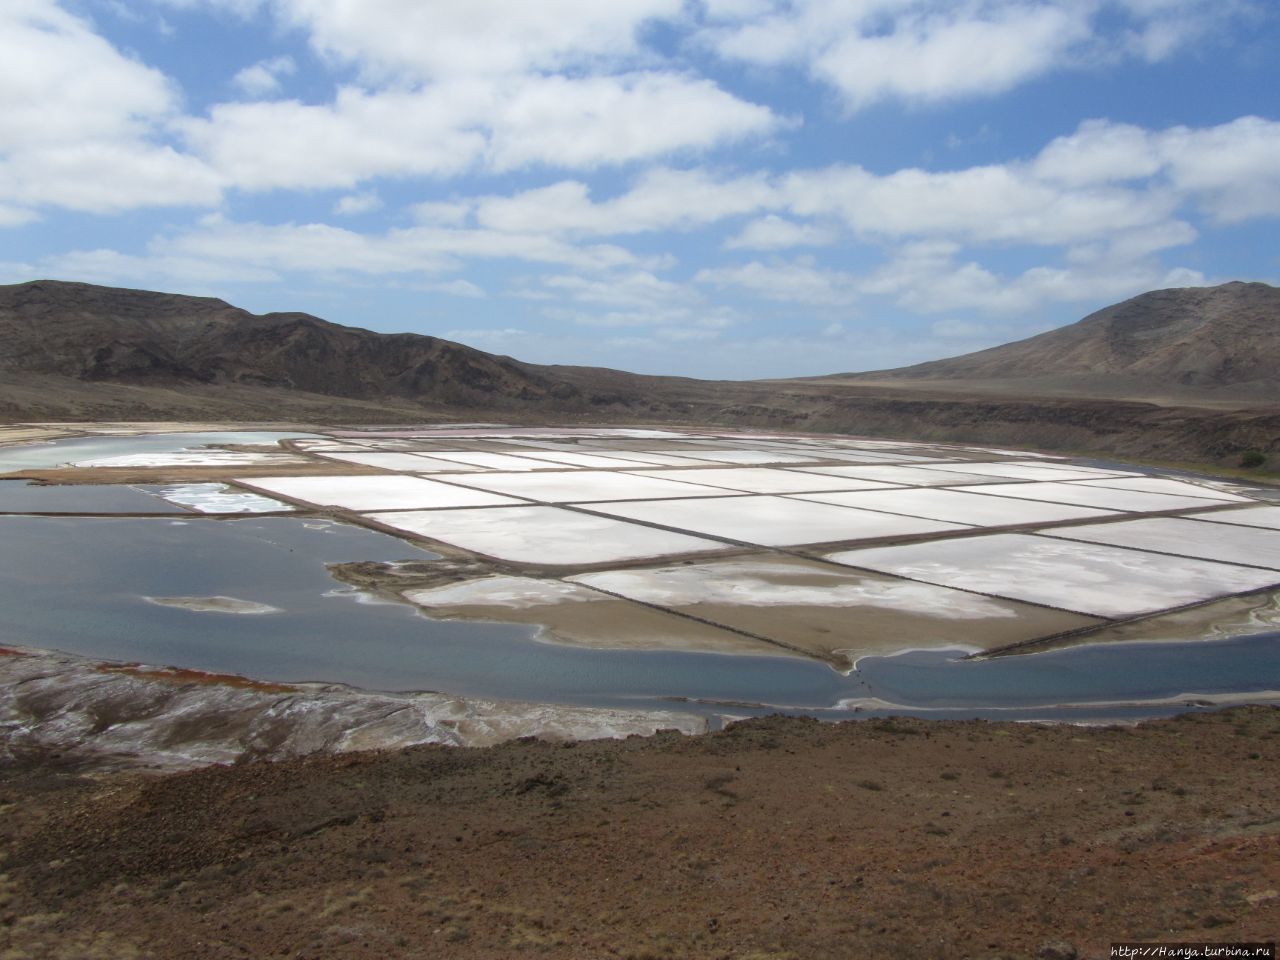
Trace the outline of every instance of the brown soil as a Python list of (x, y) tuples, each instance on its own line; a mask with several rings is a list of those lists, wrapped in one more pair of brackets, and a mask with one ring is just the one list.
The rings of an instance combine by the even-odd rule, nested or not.
[(740, 724), (720, 734), (558, 745), (524, 740), (484, 750), (434, 747), (215, 768), (157, 778), (126, 774), (82, 778), (53, 758), (8, 765), (0, 776), (5, 875), (0, 880), (0, 947), (5, 957), (377, 957), (471, 957), (919, 958), (1077, 956), (1066, 948), (1042, 953), (1047, 942), (1065, 941), (1083, 957), (1103, 957), (1111, 940), (1269, 940), (1280, 927), (1280, 709), (1252, 707), (1121, 728), (1032, 727), (1008, 724), (875, 720), (835, 725), (779, 717)]

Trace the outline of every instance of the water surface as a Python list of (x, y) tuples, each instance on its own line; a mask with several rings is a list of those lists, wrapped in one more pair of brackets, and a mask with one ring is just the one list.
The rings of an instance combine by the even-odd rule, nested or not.
[[(956, 717), (1120, 717), (1178, 712), (1184, 706), (1113, 707), (1107, 702), (1148, 700), (1190, 693), (1227, 694), (1280, 689), (1280, 633), (1204, 643), (1119, 643), (983, 661), (965, 661), (953, 650), (864, 658), (848, 677), (815, 662), (796, 659), (652, 651), (609, 651), (536, 642), (528, 626), (431, 620), (405, 605), (364, 603), (329, 576), (325, 563), (365, 560), (430, 560), (434, 555), (390, 536), (332, 521), (280, 518), (221, 520), (202, 518), (47, 518), (0, 516), (0, 642), (57, 649), (89, 656), (187, 667), (285, 681), (320, 680), (385, 690), (439, 690), (460, 695), (602, 706), (685, 707), (709, 713), (764, 714), (777, 709), (832, 718), (875, 713), (836, 708), (840, 701), (875, 697), (899, 705), (893, 712)], [(279, 613), (251, 615), (190, 610), (154, 604), (145, 598), (218, 596), (279, 608)]]
[(197, 449), (208, 445), (249, 444), (274, 444), (283, 439), (314, 438), (316, 434), (289, 432), (197, 432), (120, 436), (92, 436), (0, 447), (0, 474), (21, 470), (48, 469), (88, 460), (144, 454), (164, 454)]

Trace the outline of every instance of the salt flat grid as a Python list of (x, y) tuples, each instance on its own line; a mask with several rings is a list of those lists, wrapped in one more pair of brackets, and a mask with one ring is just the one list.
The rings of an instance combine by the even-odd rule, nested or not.
[(472, 465), (494, 470), (513, 471), (547, 469), (545, 462), (517, 455), (489, 452), (451, 451), (431, 451), (430, 455), (434, 458), (445, 461)]
[(711, 604), (745, 607), (876, 607), (916, 616), (981, 620), (1017, 617), (1013, 605), (956, 589), (793, 558), (744, 557), (653, 567), (600, 571), (566, 577), (570, 582), (588, 585), (626, 598), (663, 607), (682, 607)]
[(884, 464), (906, 462), (915, 458), (909, 456), (876, 452), (846, 451), (821, 451), (815, 450), (806, 454), (793, 454), (808, 463), (821, 462), (864, 464)]
[[(909, 486), (935, 486), (972, 485), (977, 478), (972, 474), (960, 473), (905, 464), (869, 464), (860, 466), (801, 466), (784, 468), (790, 471), (818, 474)], [(994, 482), (1000, 478), (991, 478)]]
[(461, 472), (479, 470), (483, 468), (471, 465), (442, 460), (411, 452), (373, 452), (351, 453), (317, 452), (317, 456), (330, 460), (374, 467), (393, 471), (415, 473), (456, 471)]
[(778, 469), (743, 467), (716, 468), (710, 467), (699, 469), (671, 470), (633, 470), (636, 475), (674, 480), (697, 485), (748, 493), (794, 493), (808, 491), (877, 489), (891, 485), (874, 481), (810, 474)]
[(1084, 485), (1067, 482), (1030, 482), (1017, 483), (986, 484), (957, 488), (967, 492), (982, 493), (1010, 498), (1049, 501), (1138, 513), (1185, 509), (1221, 505), (1222, 501), (1201, 497), (1187, 497)]
[[(714, 497), (731, 495), (731, 491), (634, 473), (607, 471), (576, 470), (559, 472), (485, 473), (456, 478), (454, 482), (470, 487), (539, 501), (562, 503), (586, 503), (596, 501), (638, 500), (702, 496)], [(701, 471), (672, 471), (673, 475), (687, 476)]]
[(690, 456), (644, 451), (621, 451), (609, 449), (606, 455), (611, 458), (625, 462), (626, 468), (635, 469), (644, 465), (661, 466), (714, 466), (713, 461), (701, 460)]
[(791, 454), (749, 450), (701, 450), (691, 455), (703, 460), (728, 464), (757, 465), (810, 462), (821, 458), (799, 456)]
[(834, 562), (984, 594), (1006, 597), (1097, 616), (1119, 618), (1141, 615), (1227, 595), (1260, 589), (1280, 583), (1280, 575), (1273, 571), (1042, 536), (1021, 534), (993, 534), (924, 543), (847, 550), (826, 554)]
[(439, 482), (426, 478), (393, 474), (351, 476), (258, 477), (235, 480), (238, 485), (319, 505), (358, 511), (484, 507), (522, 503), (513, 498)]
[(1116, 516), (1114, 512), (1101, 509), (1029, 500), (1016, 501), (1011, 498), (999, 498), (968, 492), (930, 488), (899, 488), (848, 492), (808, 493), (791, 494), (799, 499), (979, 526), (1011, 526)]
[(551, 452), (522, 450), (518, 456), (544, 461), (551, 465), (593, 468), (630, 468), (635, 466), (634, 461), (602, 454), (565, 451)]
[(380, 525), (424, 537), (490, 557), (523, 564), (580, 566), (726, 549), (726, 544), (685, 534), (666, 531), (613, 518), (596, 516), (549, 506), (524, 506), (483, 509), (409, 511), (371, 514), (368, 519)]
[(693, 499), (593, 504), (592, 511), (740, 542), (768, 546), (785, 546), (941, 533), (969, 529), (965, 525), (913, 518), (773, 496), (751, 495), (710, 499)]
[(187, 507), (199, 513), (209, 514), (287, 512), (294, 510), (293, 505), (216, 482), (203, 483), (180, 483), (162, 488), (158, 493), (159, 497), (169, 502)]
[[(1011, 479), (1055, 481), (1089, 480), (1113, 476), (1139, 476), (1125, 471), (1105, 471), (1092, 468), (1078, 468), (1044, 464), (1024, 464), (1013, 462), (949, 462), (938, 468), (955, 472)], [(922, 469), (932, 469), (928, 464), (922, 464)]]
[(1098, 486), (1147, 492), (1200, 497), (1228, 502), (1234, 501), (1247, 502), (1249, 498), (1217, 489), (1201, 484), (1165, 478), (1138, 476), (1140, 477), (1120, 477), (1079, 481), (1080, 486)]
[(1060, 455), (1053, 455), (1028, 451), (1011, 450), (1007, 449), (978, 447), (972, 446), (963, 446), (954, 448), (961, 451), (986, 455), (994, 455), (1022, 459), (1031, 458), (1044, 461), (1061, 460), (1068, 459)]
[(1280, 530), (1280, 506), (1255, 506), (1253, 507), (1213, 512), (1209, 514), (1187, 514), (1187, 518), (1216, 523), (1257, 527)]
[(1239, 525), (1222, 525), (1210, 528), (1195, 520), (1174, 517), (1136, 519), (1109, 524), (1070, 526), (1046, 531), (1046, 535), (1090, 542), (1253, 566), (1265, 567), (1280, 571), (1280, 531)]

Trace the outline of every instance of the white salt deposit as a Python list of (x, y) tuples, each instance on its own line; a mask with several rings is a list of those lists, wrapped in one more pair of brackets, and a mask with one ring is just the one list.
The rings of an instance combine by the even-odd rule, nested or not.
[[(568, 579), (638, 601), (666, 607), (714, 604), (753, 606), (877, 607), (915, 615), (964, 619), (1010, 618), (1016, 616), (1015, 610), (978, 595), (913, 581), (862, 574), (814, 565), (811, 571), (798, 570), (797, 565), (749, 559), (740, 559), (652, 568), (581, 574)], [(798, 572), (812, 582), (796, 583)]]
[(429, 538), (487, 556), (515, 562), (540, 565), (585, 565), (722, 549), (723, 544), (691, 536), (547, 506), (531, 506), (494, 509), (425, 511), (374, 514), (370, 519), (399, 530)]
[(451, 485), (419, 477), (387, 474), (366, 476), (294, 477), (256, 478), (236, 481), (242, 485), (319, 505), (355, 510), (430, 509), (514, 504), (520, 502), (511, 498)]
[[(607, 471), (576, 470), (563, 472), (491, 473), (459, 477), (456, 482), (480, 489), (546, 502), (558, 503), (667, 498), (695, 496), (725, 496), (731, 493), (725, 490), (636, 474)], [(683, 476), (702, 471), (672, 471)]]
[(1266, 528), (1280, 530), (1280, 506), (1259, 506), (1245, 509), (1218, 511), (1202, 514), (1189, 514), (1188, 516), (1198, 520), (1226, 524), (1231, 524)]
[(635, 466), (634, 461), (598, 454), (565, 451), (553, 452), (537, 452), (529, 450), (520, 452), (520, 456), (548, 462), (548, 466), (571, 466), (589, 468), (630, 468)]
[(837, 466), (833, 467), (813, 466), (786, 468), (791, 470), (872, 481), (888, 484), (897, 484), (911, 486), (931, 486), (972, 485), (976, 479), (972, 474), (951, 472), (941, 469), (927, 469), (912, 465), (867, 465), (863, 466)]
[(1208, 525), (1192, 519), (1165, 517), (1140, 519), (1115, 523), (1065, 527), (1050, 531), (1054, 536), (1221, 561), (1280, 569), (1280, 531), (1228, 524)]
[(609, 449), (606, 453), (610, 458), (625, 462), (629, 467), (634, 468), (645, 465), (660, 466), (684, 466), (709, 465), (710, 461), (697, 459), (693, 456), (676, 455), (663, 452), (645, 451), (625, 451)]
[(997, 496), (1064, 503), (1130, 512), (1154, 512), (1212, 506), (1222, 501), (1201, 497), (1187, 497), (1068, 483), (1044, 482), (1040, 483), (1008, 483), (971, 486), (962, 489), (975, 493), (984, 493)]
[(157, 494), (164, 500), (187, 507), (202, 513), (219, 514), (228, 513), (260, 513), (294, 510), (292, 505), (247, 491), (239, 490), (220, 483), (194, 483), (176, 485), (163, 488)]
[(163, 453), (134, 454), (78, 461), (74, 466), (85, 467), (155, 467), (178, 466), (235, 466), (280, 464), (289, 465), (307, 462), (302, 456), (279, 452), (247, 452), (210, 449), (196, 451), (192, 450)]
[(461, 472), (481, 470), (477, 466), (439, 459), (410, 452), (365, 452), (363, 453), (327, 453), (317, 454), (327, 459), (374, 467), (387, 470), (415, 473), (456, 471)]
[(1088, 507), (988, 496), (945, 489), (896, 489), (838, 493), (796, 494), (801, 499), (979, 526), (1008, 526), (1113, 516), (1112, 512)]
[(1203, 484), (1156, 477), (1123, 477), (1081, 481), (1080, 486), (1100, 486), (1146, 492), (1198, 497), (1226, 501), (1236, 501), (1247, 502), (1248, 498), (1234, 494)]
[(407, 590), (403, 595), (412, 602), (427, 607), (494, 606), (512, 609), (523, 609), (572, 602), (587, 602), (605, 599), (603, 594), (578, 585), (559, 580), (509, 576), (492, 576), (463, 581), (438, 587)]
[(761, 467), (715, 468), (688, 470), (638, 471), (642, 476), (662, 478), (729, 490), (753, 493), (788, 493), (810, 491), (879, 489), (890, 485), (873, 481)]
[(777, 463), (795, 463), (810, 462), (816, 458), (789, 454), (758, 450), (699, 450), (687, 452), (689, 456), (703, 460), (726, 463), (750, 465), (759, 465)]
[(1147, 613), (1209, 599), (1216, 596), (1261, 589), (1280, 579), (1274, 572), (1202, 560), (1181, 558), (1105, 545), (1020, 534), (989, 535), (917, 544), (847, 550), (827, 555), (836, 562), (986, 594), (1039, 603), (1068, 610), (1107, 617), (1124, 617)]
[(746, 543), (775, 546), (916, 535), (967, 529), (963, 525), (911, 518), (772, 496), (745, 496), (724, 498), (601, 504), (592, 505), (592, 511), (654, 523)]
[(478, 466), (488, 469), (509, 471), (542, 469), (546, 467), (544, 462), (520, 456), (488, 452), (448, 451), (432, 451), (431, 456), (440, 460)]
[(948, 462), (941, 468), (953, 472), (1014, 479), (1056, 481), (1086, 480), (1114, 476), (1137, 476), (1123, 471), (1103, 471), (1091, 468), (1079, 468), (1042, 464), (1025, 464), (1013, 462), (973, 463)]

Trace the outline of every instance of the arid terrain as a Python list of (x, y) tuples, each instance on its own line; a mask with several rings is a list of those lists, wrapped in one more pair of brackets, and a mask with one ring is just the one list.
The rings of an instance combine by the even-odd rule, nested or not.
[[(46, 737), (10, 721), (0, 748), (0, 959), (209, 957), (708, 958), (768, 960), (823, 958), (1106, 958), (1111, 942), (1273, 940), (1280, 927), (1280, 707), (1242, 706), (1128, 726), (1078, 726), (881, 718), (832, 724), (781, 716), (743, 721), (716, 732), (574, 741), (617, 719), (582, 710), (547, 734), (478, 748), (424, 744), (384, 751), (301, 753), (359, 748), (350, 717), (374, 732), (422, 723), (389, 697), (351, 701), (324, 689), (305, 701), (288, 685), (18, 655), (9, 659), (11, 701), (45, 708)], [(57, 435), (56, 421), (124, 419), (386, 424), (497, 419), (513, 422), (718, 424), (1009, 446), (1236, 468), (1244, 451), (1280, 456), (1280, 400), (1266, 362), (1236, 377), (1209, 352), (1274, 358), (1275, 290), (1258, 284), (1147, 295), (1075, 325), (1081, 370), (1027, 385), (1013, 362), (1030, 348), (1017, 347), (1002, 374), (985, 363), (803, 381), (717, 383), (521, 363), (424, 336), (387, 337), (293, 313), (254, 317), (218, 301), (43, 281), (0, 289), (0, 332), (11, 346), (0, 368), (0, 441)], [(437, 741), (493, 743), (529, 717), (474, 709), (440, 696), (422, 698)], [(82, 469), (80, 483), (245, 479), (248, 489), (282, 470), (276, 465)], [(1168, 361), (1141, 376), (1113, 363), (1136, 335)], [(369, 466), (292, 464), (289, 479), (375, 476)], [(142, 727), (165, 738), (150, 757), (114, 748)], [(653, 730), (644, 717), (626, 717), (612, 731)], [(218, 712), (207, 707), (210, 682), (226, 687)], [(1184, 359), (1199, 357), (1204, 369), (1188, 380)], [(700, 729), (673, 709), (671, 723)], [(311, 728), (288, 714), (306, 708)]]
[(373, 333), (294, 312), (255, 316), (219, 300), (52, 281), (0, 286), (0, 334), (7, 346), (0, 360), (0, 421), (65, 420), (215, 420), (406, 424), (497, 418), (505, 421), (652, 422), (718, 425), (990, 444), (1161, 461), (1234, 466), (1249, 449), (1280, 459), (1280, 387), (1275, 379), (1280, 291), (1261, 283), (1151, 292), (1037, 338), (956, 359), (878, 373), (776, 381), (710, 381), (638, 375), (615, 370), (529, 364), (432, 337)]
[(218, 767), (160, 778), (132, 773), (82, 777), (54, 757), (4, 765), (2, 955), (12, 958), (340, 957), (791, 958), (1103, 958), (1111, 941), (1263, 940), (1280, 930), (1279, 712), (1255, 706), (1116, 729), (878, 720), (829, 725), (798, 719), (765, 719), (692, 739), (676, 734), (579, 744), (520, 741), (482, 750), (442, 747)]

